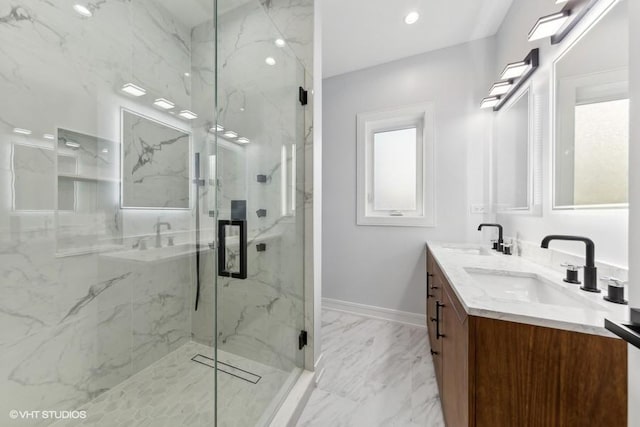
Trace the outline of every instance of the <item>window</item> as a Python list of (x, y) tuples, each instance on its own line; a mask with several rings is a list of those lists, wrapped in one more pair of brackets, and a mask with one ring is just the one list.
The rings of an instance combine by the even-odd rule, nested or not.
[(434, 196), (434, 171), (433, 104), (423, 104), (399, 109), (359, 114), (357, 138), (358, 154), (358, 184), (357, 217), (359, 225), (425, 226), (434, 226), (435, 219)]
[(628, 160), (629, 138), (629, 99), (616, 100), (584, 104), (575, 106), (574, 190), (574, 197), (573, 201), (574, 205), (623, 204), (628, 203)]
[(572, 77), (561, 80), (558, 85), (557, 114), (554, 165), (554, 209), (604, 208), (628, 207), (628, 194), (629, 108), (627, 70), (623, 69), (582, 76)]

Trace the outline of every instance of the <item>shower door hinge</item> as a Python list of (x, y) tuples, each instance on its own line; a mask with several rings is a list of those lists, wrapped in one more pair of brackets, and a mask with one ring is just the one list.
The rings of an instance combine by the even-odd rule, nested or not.
[(308, 101), (308, 91), (301, 87), (299, 87), (299, 100), (302, 106), (303, 104), (303, 106), (307, 105)]
[(300, 332), (299, 339), (299, 350), (302, 350), (308, 344), (307, 339), (307, 335), (308, 337), (307, 331), (303, 330)]

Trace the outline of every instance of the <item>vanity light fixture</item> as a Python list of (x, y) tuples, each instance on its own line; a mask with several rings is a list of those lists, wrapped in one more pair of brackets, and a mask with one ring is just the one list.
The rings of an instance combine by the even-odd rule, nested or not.
[(147, 91), (143, 88), (132, 83), (127, 83), (122, 86), (121, 91), (122, 91), (130, 95), (135, 97), (139, 97), (145, 95)]
[(508, 64), (507, 65), (500, 76), (501, 80), (505, 80), (514, 79), (520, 78), (526, 71), (529, 65), (526, 61), (520, 61)]
[(43, 138), (49, 140), (54, 140), (55, 138), (56, 137), (52, 134), (43, 134)]
[(183, 110), (179, 112), (178, 115), (188, 120), (193, 120), (197, 118), (198, 116), (197, 114), (189, 110)]
[(238, 134), (236, 132), (228, 130), (229, 131), (224, 132), (224, 134), (223, 135), (228, 138), (234, 139), (238, 137)]
[(272, 57), (269, 57), (265, 58), (265, 63), (268, 65), (272, 66), (276, 64), (276, 60)]
[(481, 103), (481, 109), (493, 108), (497, 106), (500, 102), (501, 97), (497, 96), (492, 96), (490, 97), (484, 98)]
[(417, 22), (418, 21), (420, 16), (418, 12), (414, 11), (411, 11), (405, 16), (404, 21), (407, 25), (411, 25)]
[(531, 30), (528, 35), (528, 41), (534, 41), (553, 36), (562, 28), (569, 18), (570, 14), (570, 10), (563, 10), (563, 11), (546, 16), (539, 19)]
[(274, 41), (274, 43), (275, 45), (280, 48), (283, 48), (286, 44), (285, 40), (281, 38), (279, 38)]
[(551, 45), (559, 44), (581, 20), (596, 4), (600, 0), (556, 0), (555, 4), (564, 4), (563, 8), (560, 12), (540, 18), (529, 33), (528, 40), (533, 41), (547, 37), (551, 37)]
[(31, 135), (32, 133), (32, 131), (28, 129), (20, 128), (14, 128), (13, 131), (15, 133), (25, 135)]
[(82, 4), (74, 4), (73, 9), (80, 15), (87, 18), (92, 17), (93, 14), (91, 10), (86, 6)]
[(215, 127), (211, 127), (209, 131), (213, 133), (218, 132), (222, 132), (224, 131), (224, 127), (220, 125), (216, 125)]
[(494, 84), (490, 90), (489, 95), (490, 96), (500, 96), (505, 94), (509, 92), (511, 89), (513, 85), (513, 81), (512, 80), (508, 80), (508, 81), (499, 82)]
[(498, 111), (518, 90), (529, 78), (539, 66), (539, 49), (536, 48), (530, 51), (524, 60), (508, 64), (503, 71), (501, 75), (501, 81), (494, 84), (490, 90), (489, 97), (482, 99), (481, 108), (493, 108), (494, 111)]
[(66, 141), (65, 144), (66, 146), (71, 148), (76, 149), (80, 148), (80, 144), (76, 142), (72, 141)]
[(153, 104), (157, 107), (166, 110), (172, 109), (176, 106), (175, 105), (174, 103), (164, 98), (159, 98), (155, 100)]
[(248, 138), (244, 137), (241, 137), (237, 139), (237, 143), (243, 144), (247, 144), (251, 142), (250, 141)]

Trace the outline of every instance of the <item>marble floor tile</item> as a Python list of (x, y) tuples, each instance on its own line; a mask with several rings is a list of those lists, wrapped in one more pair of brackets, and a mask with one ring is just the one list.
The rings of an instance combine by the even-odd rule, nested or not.
[(425, 329), (382, 320), (368, 318), (331, 310), (322, 310), (322, 345), (325, 361), (325, 371), (298, 422), (298, 427), (419, 427), (444, 427), (441, 407), (433, 365), (429, 353), (427, 334)]
[[(78, 427), (82, 426), (103, 427), (164, 427), (188, 426), (193, 427), (210, 427), (214, 425), (215, 410), (214, 401), (215, 394), (214, 369), (191, 360), (197, 353), (213, 358), (213, 348), (193, 342), (188, 342), (179, 348), (79, 409), (87, 412), (87, 418), (80, 420), (67, 420), (56, 423), (53, 427)], [(220, 350), (219, 360), (262, 376), (256, 385), (224, 373), (218, 374), (218, 408), (219, 412), (218, 427), (251, 427), (260, 425), (265, 418), (265, 413), (273, 409), (278, 403), (273, 401), (283, 394), (281, 389), (290, 382), (291, 374)]]

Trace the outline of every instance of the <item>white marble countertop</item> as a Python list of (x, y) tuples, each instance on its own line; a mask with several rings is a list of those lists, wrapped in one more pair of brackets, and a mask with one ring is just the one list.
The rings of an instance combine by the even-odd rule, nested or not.
[[(562, 274), (517, 256), (508, 256), (492, 251), (486, 251), (489, 245), (485, 247), (475, 244), (452, 244), (440, 242), (426, 242), (440, 268), (469, 315), (503, 320), (611, 337), (616, 337), (604, 328), (604, 319), (626, 322), (629, 317), (629, 306), (607, 302), (602, 298), (606, 291), (597, 294), (581, 291), (580, 286), (564, 283)], [(525, 273), (536, 275), (554, 289), (572, 298), (579, 305), (584, 301), (584, 307), (574, 307), (513, 300), (491, 296), (467, 271), (475, 269), (479, 271), (501, 273), (508, 272), (516, 275)], [(478, 248), (484, 250), (488, 255), (477, 255)]]

